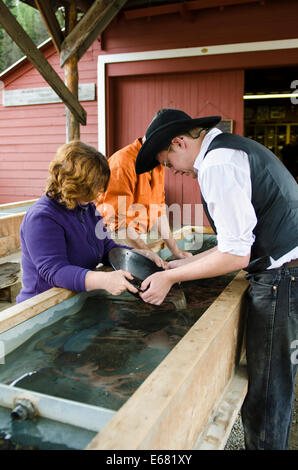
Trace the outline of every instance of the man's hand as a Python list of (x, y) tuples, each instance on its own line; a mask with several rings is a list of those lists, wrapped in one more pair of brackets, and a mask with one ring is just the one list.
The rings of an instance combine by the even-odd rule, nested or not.
[(139, 292), (140, 297), (146, 302), (152, 304), (156, 305), (160, 305), (163, 301), (171, 288), (173, 283), (170, 280), (167, 274), (167, 270), (162, 272), (158, 272), (151, 275), (144, 280), (141, 285), (141, 289), (145, 292)]

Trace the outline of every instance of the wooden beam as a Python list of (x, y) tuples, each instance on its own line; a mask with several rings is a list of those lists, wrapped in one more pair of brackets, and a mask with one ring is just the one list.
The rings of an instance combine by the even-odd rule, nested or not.
[(61, 288), (52, 288), (44, 292), (6, 309), (0, 313), (0, 334), (48, 309), (53, 306), (75, 295), (76, 292)]
[(92, 6), (93, 0), (76, 0), (76, 3), (78, 7), (82, 12), (86, 13), (91, 6)]
[[(64, 72), (65, 78), (65, 82), (68, 88), (77, 99), (78, 97), (78, 65), (77, 54), (75, 54), (65, 63)], [(71, 113), (69, 109), (66, 109), (66, 142), (70, 142), (71, 140), (75, 140), (80, 139), (80, 125), (75, 115)], [(70, 32), (74, 29), (77, 23), (77, 12), (75, 0), (71, 0), (70, 6), (67, 10), (68, 18), (68, 27)]]
[(191, 22), (194, 21), (194, 15), (190, 12), (188, 8), (187, 3), (182, 3), (179, 11), (181, 16), (187, 21)]
[[(19, 276), (20, 270), (20, 263), (10, 262), (0, 263), (0, 291), (3, 289), (8, 287), (17, 282)], [(1, 295), (0, 298), (1, 300)]]
[(128, 0), (95, 0), (91, 7), (72, 31), (67, 36), (63, 42), (61, 47), (60, 62), (61, 67), (63, 67), (66, 61), (70, 59), (76, 53), (79, 61), (80, 59), (93, 42), (104, 30)]
[(55, 46), (59, 54), (60, 53), (61, 45), (63, 41), (64, 37), (63, 32), (62, 32), (58, 21), (52, 6), (47, 0), (35, 0), (35, 3), (41, 15), (50, 35)]
[(3, 2), (4, 1), (0, 0), (0, 23), (2, 26), (24, 53), (47, 82), (53, 89), (71, 111), (77, 118), (80, 123), (84, 125), (86, 124), (86, 112), (75, 97), (73, 95), (56, 72), (51, 66), (32, 40), (20, 25)]
[[(126, 10), (124, 13), (125, 18), (131, 20), (139, 18), (162, 15), (173, 13), (180, 13), (182, 4), (180, 3), (172, 3), (170, 4), (160, 5), (143, 8), (136, 9), (132, 10)], [(184, 4), (188, 11), (200, 10), (210, 8), (230, 6), (253, 3), (260, 3), (260, 0), (198, 0), (194, 1), (189, 1)]]

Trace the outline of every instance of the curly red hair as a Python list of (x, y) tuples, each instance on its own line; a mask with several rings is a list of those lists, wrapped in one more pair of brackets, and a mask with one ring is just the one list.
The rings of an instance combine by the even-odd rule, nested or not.
[(55, 158), (50, 164), (49, 169), (49, 176), (45, 190), (46, 195), (52, 199), (54, 199), (63, 204), (69, 209), (74, 209), (77, 205), (79, 201), (91, 202), (96, 200), (100, 193), (105, 192), (107, 188), (110, 176), (110, 169), (106, 157), (104, 156), (94, 148), (78, 140), (74, 140), (61, 146), (57, 151)]

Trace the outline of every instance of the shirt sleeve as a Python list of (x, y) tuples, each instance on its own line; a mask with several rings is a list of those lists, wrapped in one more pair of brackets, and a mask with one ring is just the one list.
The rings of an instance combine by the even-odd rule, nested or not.
[[(217, 232), (218, 247), (219, 251), (240, 256), (245, 256), (249, 254), (255, 239), (253, 230), (257, 222), (255, 211), (251, 201), (251, 182), (250, 178), (249, 165), (245, 168), (240, 165), (235, 164), (232, 159), (228, 159), (228, 162), (222, 158), (223, 163), (218, 163), (218, 159), (214, 159), (214, 163), (206, 165), (200, 175), (200, 182), (202, 194), (207, 204), (208, 210), (214, 222)], [(215, 151), (223, 157), (223, 153), (227, 149), (218, 149)], [(236, 153), (240, 151), (232, 151)]]
[(26, 220), (26, 226), (24, 235), (25, 243), (32, 261), (36, 267), (40, 276), (52, 287), (60, 287), (79, 292), (86, 291), (85, 284), (85, 276), (89, 270), (78, 266), (72, 265), (69, 261), (67, 255), (67, 247), (63, 227), (48, 215), (33, 214)]

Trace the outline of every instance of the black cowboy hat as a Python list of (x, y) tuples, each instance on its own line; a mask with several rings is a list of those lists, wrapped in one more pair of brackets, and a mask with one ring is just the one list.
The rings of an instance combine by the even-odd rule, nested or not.
[(168, 108), (161, 111), (152, 121), (145, 134), (146, 139), (138, 153), (135, 169), (138, 175), (151, 170), (160, 163), (156, 160), (156, 155), (168, 145), (170, 145), (171, 140), (178, 135), (184, 132), (186, 132), (196, 127), (201, 127), (205, 129), (210, 129), (220, 122), (221, 118), (220, 116), (210, 116), (193, 119), (183, 111), (175, 109)]

